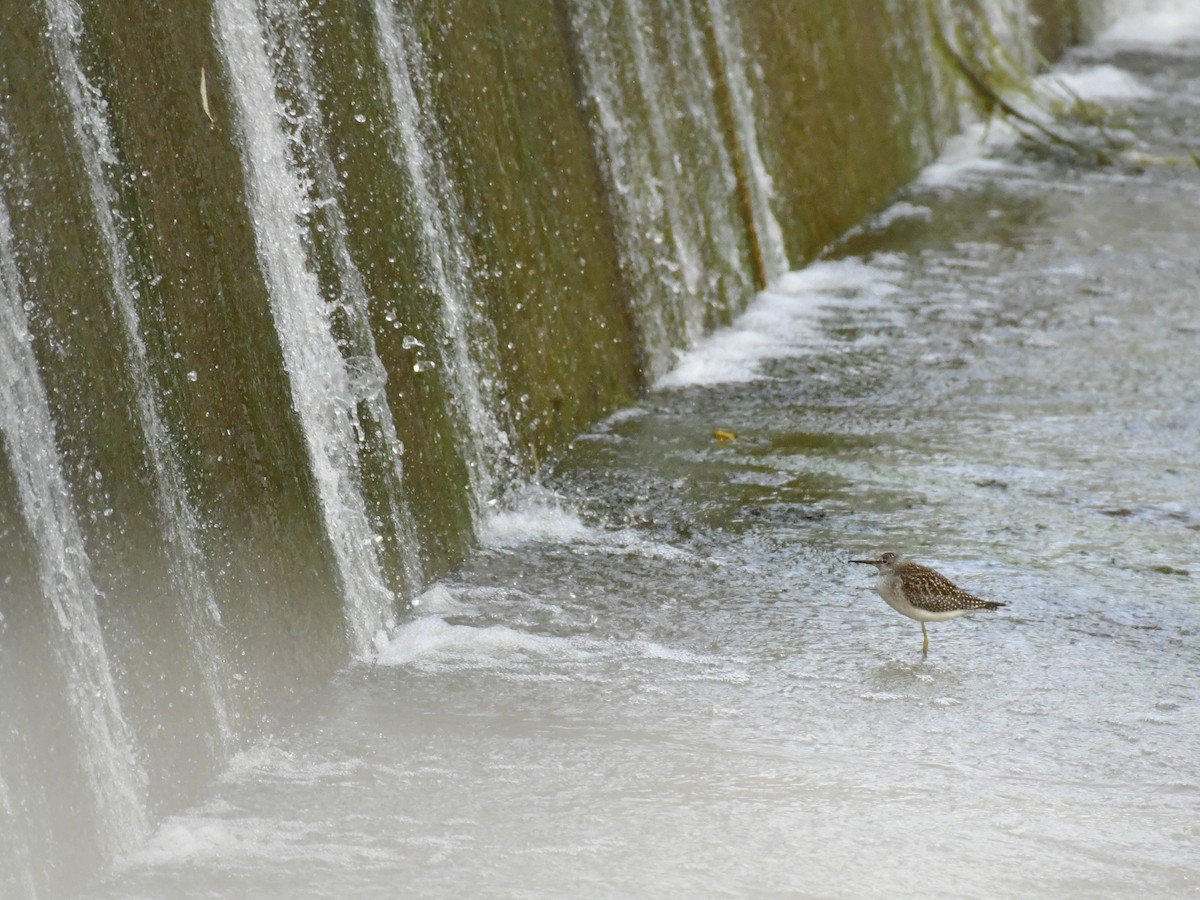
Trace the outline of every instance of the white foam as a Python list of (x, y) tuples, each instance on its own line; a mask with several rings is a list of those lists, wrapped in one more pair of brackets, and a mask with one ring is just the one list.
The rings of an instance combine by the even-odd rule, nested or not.
[(623, 438), (614, 431), (622, 424), (648, 415), (648, 411), (641, 407), (634, 406), (620, 409), (594, 424), (589, 431), (576, 436), (575, 441), (615, 444), (621, 443)]
[(856, 302), (872, 302), (898, 290), (891, 282), (895, 274), (852, 258), (816, 263), (802, 270), (786, 273), (769, 289), (758, 294), (743, 314), (730, 325), (697, 342), (694, 348), (682, 354), (676, 367), (656, 382), (655, 388), (660, 390), (688, 386), (752, 381), (762, 377), (761, 366), (765, 360), (796, 355), (821, 340), (816, 326), (820, 310), (852, 296)]
[(986, 156), (987, 151), (1014, 143), (1018, 137), (1018, 133), (1002, 120), (994, 120), (988, 123), (976, 123), (950, 139), (937, 159), (923, 169), (916, 182), (923, 186), (937, 188), (962, 186), (975, 175), (989, 175), (1019, 171), (1020, 167), (1010, 162)]
[(322, 760), (281, 747), (265, 739), (233, 756), (228, 770), (223, 777), (222, 781), (237, 781), (249, 775), (259, 780), (269, 778), (274, 780), (301, 783), (315, 783), (325, 780), (342, 780), (362, 767), (362, 760), (347, 758)]
[(688, 650), (670, 647), (650, 641), (635, 640), (628, 643), (628, 649), (632, 654), (648, 659), (682, 663), (690, 665), (710, 664), (715, 658), (698, 655)]
[(646, 410), (639, 407), (630, 407), (618, 411), (609, 416), (607, 420), (610, 424), (615, 424), (643, 416), (647, 414)]
[(1136, 76), (1129, 72), (1112, 65), (1105, 64), (1073, 72), (1055, 73), (1038, 79), (1039, 86), (1055, 95), (1064, 96), (1068, 100), (1079, 98), (1085, 100), (1112, 100), (1143, 99), (1154, 94)]
[[(206, 808), (202, 813), (172, 817), (162, 825), (144, 848), (118, 861), (116, 868), (126, 870), (141, 867), (167, 867), (193, 864), (225, 866), (264, 861), (271, 865), (292, 861), (312, 862), (318, 859), (340, 867), (348, 864), (346, 847), (320, 841), (309, 823), (276, 816), (262, 817), (239, 814), (232, 810)], [(382, 852), (357, 847), (353, 855), (360, 865), (363, 859), (382, 858)]]
[[(479, 626), (450, 623), (438, 616), (426, 616), (409, 621), (395, 631), (391, 641), (375, 660), (381, 666), (410, 666), (427, 671), (491, 670), (504, 672), (523, 680), (576, 680), (586, 676), (590, 666), (610, 667), (614, 662), (623, 664), (640, 660), (652, 665), (669, 665), (674, 678), (741, 681), (748, 677), (737, 659), (706, 655), (645, 640), (613, 640), (584, 635), (565, 637), (531, 633), (500, 625)], [(555, 662), (566, 663), (565, 667), (554, 667)]]
[(165, 822), (141, 850), (119, 861), (117, 868), (130, 868), (140, 865), (159, 865), (183, 862), (205, 857), (227, 854), (244, 842), (227, 822), (217, 819), (192, 817), (171, 819)]
[(379, 665), (402, 666), (429, 656), (449, 656), (460, 665), (474, 666), (495, 664), (509, 657), (532, 654), (557, 657), (580, 655), (570, 639), (522, 632), (499, 624), (485, 627), (452, 624), (437, 616), (426, 616), (409, 621), (395, 630), (390, 641), (379, 654), (376, 660)]
[(894, 222), (903, 219), (918, 219), (922, 221), (932, 221), (933, 213), (931, 207), (919, 205), (904, 201), (897, 201), (874, 217), (871, 223), (874, 228), (886, 228)]
[(546, 500), (531, 500), (516, 508), (497, 512), (485, 521), (482, 530), (482, 540), (486, 545), (496, 547), (511, 547), (532, 542), (555, 543), (572, 543), (589, 542), (595, 539), (596, 532), (583, 523), (577, 514), (554, 501)]
[(435, 583), (412, 601), (413, 608), (419, 607), (424, 614), (441, 614), (464, 611), (465, 609), (447, 587), (440, 583)]
[(1122, 16), (1097, 38), (1097, 43), (1141, 43), (1170, 45), (1200, 39), (1200, 3), (1195, 0), (1156, 0), (1156, 2), (1143, 3), (1142, 8)]
[(898, 290), (893, 283), (898, 277), (896, 273), (875, 265), (870, 265), (856, 257), (842, 259), (818, 262), (804, 268), (785, 273), (772, 288), (779, 293), (800, 295), (811, 294), (844, 296), (849, 292), (861, 292), (868, 295), (888, 296)]
[[(975, 123), (950, 139), (937, 159), (923, 169), (916, 181), (918, 185), (934, 189), (964, 187), (981, 178), (986, 180), (993, 176), (1019, 174), (1029, 167), (997, 156), (996, 151), (1014, 145), (1020, 138), (1020, 133), (1004, 119), (994, 118), (989, 121)], [(1143, 99), (1154, 93), (1134, 75), (1115, 66), (1106, 64), (1092, 67), (1076, 72), (1056, 72), (1036, 79), (1037, 87), (1045, 94), (1069, 102), (1079, 99), (1094, 101)], [(1007, 98), (1027, 117), (1051, 124), (1047, 113), (1039, 104), (1024, 97), (1016, 96)]]
[(654, 559), (681, 560), (696, 560), (690, 552), (649, 539), (632, 529), (609, 531), (586, 525), (577, 513), (566, 505), (561, 497), (536, 485), (526, 485), (512, 507), (495, 513), (484, 522), (481, 532), (484, 545), (500, 549), (509, 549), (537, 543), (584, 547), (589, 552), (636, 555)]
[[(734, 326), (700, 342), (695, 349), (681, 356), (676, 368), (660, 379), (655, 386), (660, 389), (674, 387), (752, 381), (758, 377), (759, 364), (762, 360), (780, 355), (788, 345), (766, 332)], [(760, 312), (770, 305), (773, 295), (762, 294), (757, 303)]]
[(643, 535), (632, 529), (623, 529), (619, 531), (604, 534), (602, 539), (596, 543), (595, 548), (601, 552), (634, 555), (652, 559), (682, 561), (715, 565), (720, 565), (719, 561), (706, 557), (699, 557), (688, 551), (671, 545), (649, 540)]

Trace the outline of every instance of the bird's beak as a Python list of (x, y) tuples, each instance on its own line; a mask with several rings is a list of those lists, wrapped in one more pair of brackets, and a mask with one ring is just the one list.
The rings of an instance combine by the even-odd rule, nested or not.
[(864, 564), (878, 565), (882, 564), (882, 560), (877, 559), (869, 560), (853, 559), (848, 561), (853, 563)]

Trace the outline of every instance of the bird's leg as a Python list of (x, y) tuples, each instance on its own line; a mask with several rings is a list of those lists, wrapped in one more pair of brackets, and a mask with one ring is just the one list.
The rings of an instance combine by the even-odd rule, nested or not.
[(923, 636), (923, 658), (927, 657), (929, 644), (928, 637), (925, 626), (925, 624), (922, 620), (921, 625)]

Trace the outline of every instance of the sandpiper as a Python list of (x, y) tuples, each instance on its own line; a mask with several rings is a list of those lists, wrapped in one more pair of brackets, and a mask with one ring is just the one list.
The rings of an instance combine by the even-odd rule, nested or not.
[(925, 622), (943, 621), (979, 610), (995, 610), (1007, 604), (1001, 602), (983, 600), (963, 590), (935, 570), (916, 563), (894, 552), (885, 552), (875, 559), (849, 560), (854, 563), (869, 564), (877, 567), (878, 577), (876, 588), (881, 597), (895, 610), (921, 623), (923, 638), (923, 656), (927, 656), (929, 643)]

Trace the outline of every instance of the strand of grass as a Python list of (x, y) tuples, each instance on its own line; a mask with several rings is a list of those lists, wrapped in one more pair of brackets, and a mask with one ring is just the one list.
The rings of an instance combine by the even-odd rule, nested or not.
[[(960, 73), (977, 92), (982, 88), (985, 105), (995, 105), (1011, 119), (1010, 123), (1023, 139), (1038, 142), (1034, 134), (1020, 127), (1018, 121), (1029, 123), (1039, 133), (1055, 142), (1064, 144), (1075, 153), (1093, 157), (1101, 164), (1112, 164), (1113, 158), (1103, 151), (1074, 142), (1021, 113), (1005, 101), (985, 78), (972, 70), (961, 54), (957, 53), (938, 26), (931, 5), (927, 3), (926, 10), (932, 23), (935, 37)], [(1130, 162), (1142, 165), (1177, 165), (1190, 162), (1200, 168), (1200, 157), (1194, 149), (1187, 148), (1187, 156), (1141, 154), (1126, 149), (1127, 144), (1114, 137), (1104, 114), (1104, 108), (1088, 101), (1061, 79), (1052, 77), (1053, 84), (1072, 105), (1071, 113), (1084, 125), (1095, 128), (1108, 149)], [(1059, 118), (1064, 114), (1056, 113), (1039, 95), (1023, 63), (1015, 58), (984, 20), (978, 20), (991, 64), (1003, 72), (1012, 89), (1018, 91), (1051, 117)], [(1052, 72), (1053, 65), (1035, 45), (1030, 48), (1039, 69)], [(1017, 34), (1021, 29), (1014, 10), (1005, 14), (1009, 27)]]
[(1017, 109), (988, 84), (984, 78), (973, 70), (963, 57), (954, 49), (938, 27), (933, 29), (935, 43), (970, 87), (987, 107), (998, 109), (1012, 121), (1024, 123), (1050, 142), (1067, 148), (1082, 157), (1091, 157), (1104, 166), (1112, 162), (1109, 155), (1097, 149), (1089, 147), (1058, 133)]
[[(1069, 97), (1080, 120), (1097, 129), (1109, 148), (1141, 164), (1154, 165), (1174, 165), (1191, 162), (1200, 167), (1200, 157), (1193, 148), (1186, 148), (1187, 156), (1152, 155), (1126, 151), (1124, 144), (1111, 135), (1103, 116), (1097, 111), (1103, 108), (1087, 101), (1064, 81), (1054, 78), (1054, 85)], [(1049, 69), (1050, 64), (1035, 47), (1034, 51), (1040, 64)]]
[[(1051, 76), (1055, 88), (1061, 91), (1071, 102), (1074, 114), (1085, 124), (1095, 128), (1110, 150), (1121, 152), (1124, 146), (1111, 134), (1100, 106), (1085, 100), (1081, 95), (1062, 79)], [(1048, 71), (1052, 70), (1051, 62), (1034, 46), (1033, 52), (1040, 67)]]

